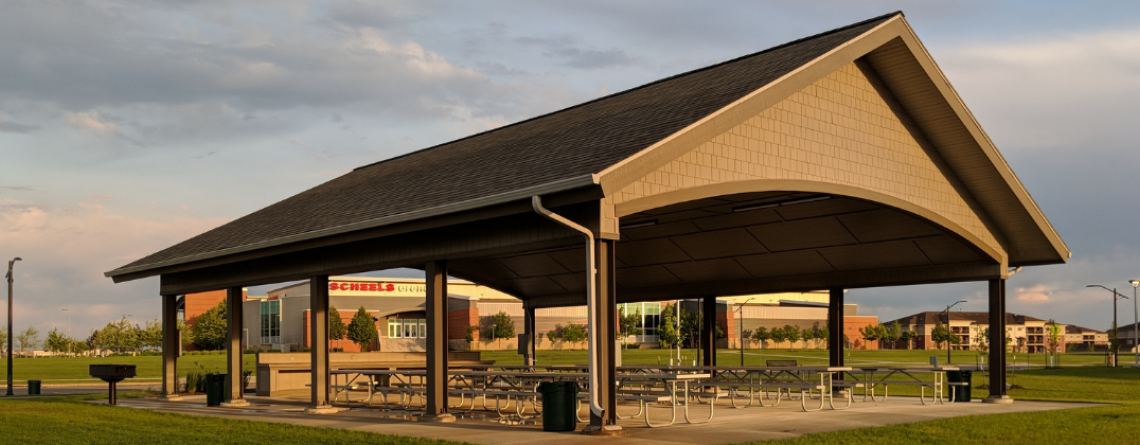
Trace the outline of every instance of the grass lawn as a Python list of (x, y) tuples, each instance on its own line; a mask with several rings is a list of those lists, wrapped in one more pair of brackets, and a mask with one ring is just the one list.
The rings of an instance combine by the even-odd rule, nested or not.
[[(161, 356), (136, 356), (134, 357), (61, 357), (39, 358), (16, 358), (13, 365), (14, 382), (22, 384), (29, 379), (43, 380), (45, 384), (83, 382), (102, 382), (89, 376), (89, 364), (136, 364), (137, 378), (128, 381), (148, 380), (161, 380)], [(210, 354), (208, 355), (189, 355), (178, 358), (178, 374), (183, 378), (187, 372), (201, 370), (209, 372), (217, 371), (225, 372), (225, 354)], [(255, 370), (255, 355), (248, 354), (244, 356), (244, 369)]]
[(252, 444), (280, 445), (303, 444), (379, 444), (408, 445), (458, 444), (458, 442), (442, 441), (355, 431), (175, 414), (91, 404), (82, 402), (99, 396), (79, 397), (74, 396), (0, 401), (0, 442), (13, 445), (104, 444)]
[[(1039, 357), (1031, 357), (1033, 369), (1015, 372), (1010, 381), (1020, 387), (1009, 392), (1014, 399), (1027, 400), (1109, 402), (1110, 406), (1038, 412), (972, 416), (810, 435), (795, 439), (762, 443), (774, 445), (807, 444), (858, 444), (875, 445), (920, 443), (943, 444), (1048, 444), (1055, 445), (1135, 441), (1138, 429), (1135, 419), (1140, 418), (1140, 369), (1095, 367), (1096, 358), (1070, 354), (1061, 359), (1065, 365), (1088, 364), (1050, 369), (1041, 369)], [(0, 401), (0, 442), (18, 444), (98, 443), (147, 444), (179, 443), (254, 444), (360, 443), (365, 444), (443, 444), (454, 443), (352, 431), (191, 416), (87, 404), (81, 400), (106, 397), (95, 395), (80, 397), (49, 397)], [(864, 363), (926, 363), (931, 351), (853, 351), (849, 360)], [(585, 361), (584, 351), (539, 351), (540, 364), (573, 364)], [(825, 351), (775, 351), (765, 351), (764, 357), (795, 358), (805, 364), (826, 362)], [(661, 350), (627, 350), (624, 355), (624, 363), (656, 363), (659, 356), (667, 363), (668, 355)], [(513, 351), (484, 352), (482, 357), (505, 363), (520, 363), (520, 357)], [(195, 360), (220, 367), (222, 356), (190, 356), (180, 359), (181, 369)], [(721, 350), (717, 358), (723, 363), (737, 363), (740, 357), (737, 351)], [(746, 364), (760, 365), (762, 357), (745, 354)], [(974, 363), (968, 352), (961, 354), (967, 363)], [(26, 359), (30, 361), (69, 360), (77, 359)], [(984, 396), (986, 391), (975, 389), (975, 397)], [(695, 357), (695, 351), (683, 351), (684, 356)]]

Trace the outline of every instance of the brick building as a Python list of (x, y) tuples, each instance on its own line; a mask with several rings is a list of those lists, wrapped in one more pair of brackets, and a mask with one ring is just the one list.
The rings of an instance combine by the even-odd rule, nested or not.
[[(897, 321), (904, 331), (916, 332), (920, 334), (912, 341), (911, 348), (931, 350), (940, 349), (932, 340), (932, 333), (938, 323), (947, 324), (947, 315), (949, 318), (948, 325), (951, 332), (960, 337), (960, 345), (950, 345), (954, 350), (979, 350), (979, 339), (983, 339), (989, 325), (989, 316), (987, 312), (975, 312), (953, 311), (946, 313), (939, 311), (928, 311), (886, 322), (888, 325)], [(1041, 353), (1049, 351), (1049, 321), (1025, 315), (1006, 313), (1005, 320), (1007, 336), (1010, 340), (1008, 349), (1018, 351), (1034, 353)], [(1067, 325), (1057, 323), (1061, 333), (1058, 338), (1057, 352), (1064, 352), (1067, 339)], [(907, 349), (906, 342), (898, 341), (894, 346), (901, 349)]]

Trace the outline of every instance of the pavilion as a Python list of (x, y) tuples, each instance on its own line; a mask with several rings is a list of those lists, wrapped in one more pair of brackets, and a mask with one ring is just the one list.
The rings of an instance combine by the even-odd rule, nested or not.
[[(590, 308), (591, 430), (615, 425), (615, 353), (613, 341), (616, 303), (701, 298), (707, 306), (719, 295), (830, 289), (830, 332), (842, 332), (843, 289), (972, 281), (988, 281), (993, 344), (1003, 344), (1006, 279), (1021, 266), (1064, 263), (1071, 254), (899, 12), (885, 15), (587, 102), (576, 106), (366, 166), (106, 274), (117, 283), (159, 275), (164, 335), (164, 392), (175, 394), (175, 302), (179, 294), (229, 288), (229, 316), (241, 321), (241, 287), (297, 280), (312, 280), (312, 410), (328, 407), (327, 276), (404, 267), (423, 269), (427, 276), (428, 402), (424, 418), (446, 420), (446, 277), (454, 275), (523, 298), (531, 327), (534, 308), (588, 304)], [(992, 380), (987, 401), (1005, 402), (1005, 349), (991, 347)], [(241, 376), (240, 323), (230, 323), (229, 374)], [(841, 335), (830, 338), (831, 364), (843, 364)], [(226, 400), (233, 405), (244, 403), (240, 387), (229, 385)], [(704, 364), (715, 364), (715, 352), (705, 353)]]

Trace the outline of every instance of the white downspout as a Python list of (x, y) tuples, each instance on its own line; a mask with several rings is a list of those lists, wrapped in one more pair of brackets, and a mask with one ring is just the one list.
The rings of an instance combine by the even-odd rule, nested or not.
[(583, 234), (586, 238), (586, 262), (588, 326), (588, 370), (589, 392), (589, 405), (591, 414), (603, 419), (605, 411), (599, 403), (599, 371), (597, 367), (597, 361), (598, 347), (595, 332), (597, 326), (596, 319), (595, 303), (596, 293), (595, 288), (596, 272), (594, 248), (594, 236), (590, 230), (574, 222), (543, 207), (540, 196), (532, 196), (532, 206), (536, 213)]

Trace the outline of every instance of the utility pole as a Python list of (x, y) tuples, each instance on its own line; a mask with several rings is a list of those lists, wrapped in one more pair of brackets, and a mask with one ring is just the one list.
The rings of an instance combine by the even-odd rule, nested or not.
[(1134, 305), (1134, 316), (1133, 335), (1134, 361), (1135, 359), (1134, 368), (1140, 368), (1140, 312), (1137, 308), (1137, 288), (1140, 287), (1140, 280), (1131, 280), (1130, 283), (1134, 288), (1134, 295), (1133, 299)]
[(14, 335), (13, 328), (13, 267), (15, 262), (23, 260), (19, 256), (8, 262), (8, 269), (6, 277), (8, 288), (8, 310), (7, 315), (8, 329), (7, 362), (7, 387), (6, 396), (13, 396), (13, 358), (12, 354), (13, 348), (13, 339)]
[[(948, 335), (958, 335), (953, 333), (950, 327), (950, 321), (949, 312), (952, 307), (960, 303), (967, 302), (963, 300), (964, 301), (959, 301), (952, 304), (948, 305), (944, 313), (946, 316), (946, 323), (945, 328)], [(947, 364), (951, 363), (951, 354), (952, 342), (947, 337)]]
[(64, 308), (61, 310), (67, 312), (68, 316), (68, 349), (69, 357), (72, 353), (72, 348), (71, 325), (71, 319), (70, 312), (69, 308)]
[(743, 303), (741, 303), (738, 309), (739, 313), (739, 329), (740, 335), (738, 340), (740, 343), (740, 364), (742, 368), (744, 365), (744, 350), (743, 319), (743, 312), (744, 306), (755, 298), (750, 298)]

